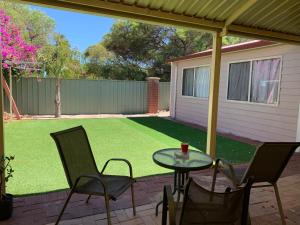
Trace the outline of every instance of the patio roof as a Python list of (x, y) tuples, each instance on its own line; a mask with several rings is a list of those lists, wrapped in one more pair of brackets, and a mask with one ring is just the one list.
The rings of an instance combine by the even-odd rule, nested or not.
[(127, 18), (159, 24), (172, 25), (209, 31), (222, 32), (225, 34), (237, 35), (269, 40), (289, 43), (300, 44), (300, 1), (296, 0), (213, 0), (199, 0), (195, 1), (191, 0), (54, 0), (50, 1), (44, 0), (20, 0), (23, 2), (53, 7), (57, 7), (96, 14)]
[[(263, 39), (278, 42), (282, 42), (300, 45), (300, 0), (185, 0), (50, 0), (17, 0), (20, 2), (40, 5), (42, 6), (59, 8), (115, 17), (126, 18), (157, 24), (171, 25), (208, 31), (213, 33), (213, 43), (209, 99), (208, 118), (207, 141), (207, 151), (214, 159), (216, 156), (216, 138), (220, 71), (222, 36), (230, 34), (234, 35), (250, 37), (257, 39)], [(0, 156), (4, 154), (4, 140), (3, 119), (0, 122)], [(2, 92), (0, 92), (0, 106), (3, 105), (3, 99)], [(3, 107), (0, 107), (0, 118), (3, 118)], [(2, 79), (0, 79), (0, 90), (2, 86)], [(0, 66), (0, 77), (2, 69)]]

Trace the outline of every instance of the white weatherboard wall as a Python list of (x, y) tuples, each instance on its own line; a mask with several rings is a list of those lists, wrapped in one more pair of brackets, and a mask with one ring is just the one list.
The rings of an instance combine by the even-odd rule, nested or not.
[[(218, 119), (218, 125), (217, 129), (219, 132), (228, 133), (247, 138), (260, 141), (295, 141), (297, 133), (297, 125), (300, 97), (300, 46), (284, 45), (277, 45), (226, 53), (222, 54), (219, 104)], [(262, 58), (278, 57), (282, 57), (282, 70), (280, 88), (279, 102), (278, 106), (272, 105), (227, 101), (227, 94), (228, 68), (229, 63), (235, 61)], [(179, 61), (171, 65), (176, 65), (178, 69), (172, 68), (172, 73), (178, 72), (176, 77), (175, 73), (171, 75), (171, 90), (174, 90), (175, 83), (174, 78), (177, 77), (176, 88), (176, 101), (171, 101), (170, 109), (175, 111), (170, 113), (175, 119), (192, 123), (207, 127), (208, 107), (208, 99), (201, 99), (193, 97), (182, 96), (182, 76), (183, 68), (190, 67), (195, 67), (210, 64), (211, 56)]]

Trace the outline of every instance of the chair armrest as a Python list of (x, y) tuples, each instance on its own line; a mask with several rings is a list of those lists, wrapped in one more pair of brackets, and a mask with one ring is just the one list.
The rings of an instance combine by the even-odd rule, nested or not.
[(120, 158), (113, 158), (108, 160), (107, 160), (100, 173), (103, 174), (103, 172), (104, 172), (106, 168), (109, 163), (109, 162), (114, 161), (119, 161), (124, 162), (128, 165), (129, 169), (129, 173), (131, 178), (133, 178), (132, 166), (130, 162), (126, 159)]
[(164, 185), (163, 200), (163, 204), (162, 221), (162, 225), (166, 225), (167, 219), (167, 212), (169, 209), (169, 225), (175, 225), (175, 205), (172, 193), (171, 187), (170, 185), (166, 185), (165, 187)]
[(97, 181), (98, 183), (102, 185), (104, 191), (106, 194), (106, 188), (107, 190), (106, 186), (105, 181), (101, 179), (101, 177), (94, 175), (84, 174), (82, 175), (81, 175), (77, 178), (73, 187), (71, 188), (76, 188), (77, 185), (80, 180), (80, 179), (85, 178), (93, 179)]
[(229, 168), (230, 176), (229, 178), (231, 179), (236, 183), (237, 180), (233, 165), (228, 161), (224, 159), (217, 159), (216, 161), (216, 165), (215, 165), (217, 170), (222, 171), (222, 166), (220, 166), (220, 162), (223, 166), (223, 167), (227, 167)]

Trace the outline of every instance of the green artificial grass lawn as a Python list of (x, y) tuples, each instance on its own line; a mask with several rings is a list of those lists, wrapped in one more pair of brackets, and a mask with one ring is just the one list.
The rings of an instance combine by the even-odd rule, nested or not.
[[(124, 118), (92, 119), (71, 119), (49, 120), (34, 120), (14, 121), (6, 123), (5, 128), (6, 154), (10, 154), (15, 155), (15, 160), (11, 163), (15, 171), (14, 177), (9, 181), (7, 191), (15, 195), (30, 194), (51, 191), (68, 187), (61, 162), (54, 142), (48, 133), (50, 133), (80, 125), (83, 125), (87, 132), (98, 168), (101, 169), (105, 161), (115, 157), (128, 159), (133, 164), (133, 172), (135, 177), (166, 173), (170, 171), (155, 164), (152, 160), (152, 154), (157, 150), (164, 148), (179, 147), (181, 142), (186, 142), (190, 143), (192, 149), (198, 149), (204, 151), (206, 144), (206, 133), (201, 130), (158, 117), (146, 117), (142, 118)], [(231, 161), (235, 163), (240, 163), (249, 161), (256, 147), (254, 146), (218, 136), (217, 141), (217, 156)], [(128, 168), (121, 163), (113, 162), (110, 166), (107, 171), (114, 174), (127, 174)]]

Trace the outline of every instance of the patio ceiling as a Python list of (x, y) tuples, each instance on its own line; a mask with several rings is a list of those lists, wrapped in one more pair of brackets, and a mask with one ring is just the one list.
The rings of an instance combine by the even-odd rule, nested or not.
[[(116, 17), (121, 18), (127, 18), (151, 23), (185, 27), (212, 32), (213, 34), (213, 43), (209, 100), (208, 117), (207, 142), (207, 151), (214, 159), (216, 156), (216, 138), (219, 88), (222, 36), (229, 34), (249, 37), (257, 39), (263, 39), (300, 45), (300, 0), (50, 0), (13, 0), (20, 2), (34, 4), (48, 7), (52, 7), (89, 13)], [(4, 132), (3, 119), (0, 122), (0, 156), (4, 154)], [(3, 98), (1, 90), (0, 93), (0, 118), (3, 118)], [(2, 79), (0, 79), (0, 91), (2, 88)], [(0, 65), (0, 77), (2, 73), (1, 63)], [(1, 188), (4, 189), (4, 183)]]
[(53, 0), (49, 1), (45, 0), (20, 0), (23, 2), (52, 7), (56, 7), (91, 13), (118, 17), (127, 18), (159, 24), (173, 25), (209, 31), (223, 32), (223, 35), (229, 34), (289, 43), (296, 44), (300, 44), (300, 0)]

